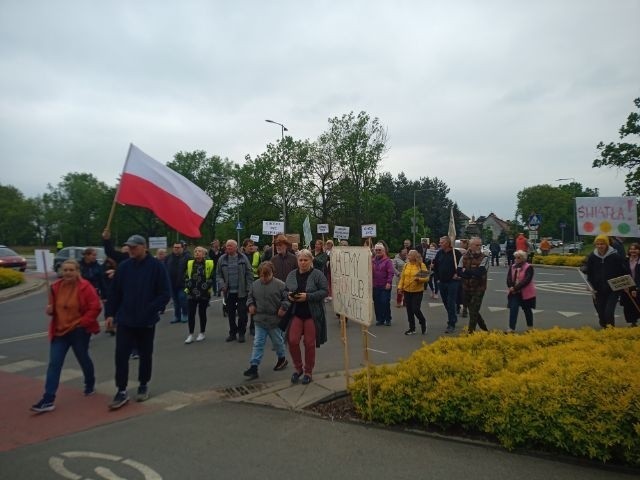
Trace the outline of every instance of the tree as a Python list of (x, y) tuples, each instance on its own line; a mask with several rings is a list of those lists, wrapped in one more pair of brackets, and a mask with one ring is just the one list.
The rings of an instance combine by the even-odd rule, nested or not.
[(371, 119), (367, 113), (361, 112), (356, 116), (351, 112), (339, 118), (335, 117), (329, 120), (329, 129), (326, 137), (336, 155), (337, 160), (344, 170), (345, 175), (340, 178), (337, 190), (343, 201), (340, 209), (347, 224), (353, 229), (359, 229), (360, 225), (374, 220), (373, 213), (370, 202), (375, 191), (379, 166), (387, 149), (387, 133), (378, 118)]
[(215, 155), (208, 157), (206, 152), (202, 150), (198, 150), (191, 152), (179, 152), (174, 155), (174, 160), (167, 163), (168, 167), (179, 173), (202, 189), (214, 201), (211, 209), (203, 223), (204, 228), (210, 232), (211, 239), (216, 237), (216, 226), (219, 221), (228, 217), (234, 191), (231, 187), (234, 182), (234, 176), (235, 166), (233, 162)]
[(50, 220), (57, 236), (67, 244), (87, 245), (98, 244), (101, 240), (101, 233), (106, 223), (110, 206), (113, 199), (112, 189), (91, 174), (85, 173), (69, 173), (62, 177), (62, 181), (55, 187), (48, 185), (50, 206)]
[[(596, 146), (600, 153), (600, 157), (593, 160), (592, 168), (609, 167), (615, 167), (629, 170), (626, 176), (625, 184), (627, 189), (625, 193), (629, 195), (640, 196), (640, 144), (636, 141), (635, 143), (629, 142), (611, 142), (606, 145), (602, 141)], [(640, 137), (640, 115), (635, 112), (631, 112), (627, 118), (627, 122), (619, 129), (620, 139), (624, 139), (629, 136)], [(636, 108), (640, 109), (640, 97), (634, 100)]]
[(0, 216), (0, 243), (11, 245), (27, 245), (32, 244), (36, 233), (35, 228), (35, 211), (33, 201), (25, 198), (23, 194), (16, 187), (0, 185), (0, 212), (3, 212)]
[(327, 223), (337, 214), (337, 209), (341, 202), (338, 189), (339, 185), (345, 174), (344, 170), (339, 162), (335, 144), (331, 140), (331, 136), (325, 132), (310, 146), (309, 159), (310, 190), (309, 195), (305, 200), (305, 204), (310, 210), (312, 215), (321, 223)]

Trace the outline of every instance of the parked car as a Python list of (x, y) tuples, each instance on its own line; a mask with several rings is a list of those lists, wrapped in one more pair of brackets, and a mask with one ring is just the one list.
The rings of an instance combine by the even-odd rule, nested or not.
[(558, 247), (562, 247), (563, 245), (563, 241), (559, 239), (551, 239), (550, 242), (552, 246), (553, 247), (557, 248)]
[(27, 262), (25, 258), (19, 255), (11, 249), (3, 245), (0, 245), (0, 268), (9, 268), (23, 272), (25, 271), (27, 266)]
[[(87, 247), (70, 246), (62, 249), (55, 254), (53, 265), (53, 269), (60, 278), (61, 274), (60, 268), (63, 262), (68, 259), (75, 259), (78, 261), (82, 260), (83, 252)], [(102, 247), (91, 247), (97, 250), (97, 260), (99, 264), (102, 264), (106, 258), (106, 254)]]

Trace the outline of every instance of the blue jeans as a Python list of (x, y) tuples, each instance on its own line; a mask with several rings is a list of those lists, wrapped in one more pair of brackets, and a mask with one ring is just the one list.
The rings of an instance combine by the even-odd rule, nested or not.
[(391, 289), (388, 290), (383, 287), (373, 287), (373, 300), (376, 319), (376, 324), (391, 324), (391, 309), (390, 305), (391, 297)]
[(267, 337), (268, 335), (270, 339), (278, 357), (281, 358), (285, 357), (285, 353), (283, 333), (277, 326), (273, 328), (269, 329), (261, 325), (255, 324), (255, 332), (252, 352), (251, 356), (250, 365), (254, 365), (258, 366), (261, 362)]
[(50, 352), (49, 363), (46, 376), (44, 397), (45, 401), (52, 402), (55, 400), (56, 394), (59, 384), (61, 372), (67, 352), (71, 347), (84, 375), (85, 392), (93, 390), (95, 382), (94, 366), (88, 351), (89, 347), (90, 335), (84, 328), (79, 327), (62, 336), (55, 336), (50, 345)]
[(509, 295), (508, 299), (509, 315), (509, 328), (515, 331), (519, 309), (521, 306), (524, 313), (527, 326), (532, 328), (533, 324), (533, 313), (531, 307), (525, 303), (522, 299), (521, 295)]
[(439, 283), (441, 297), (446, 310), (447, 311), (448, 319), (447, 323), (448, 327), (455, 328), (457, 321), (457, 303), (459, 284), (459, 280), (452, 280), (447, 282), (441, 281)]
[(179, 288), (172, 288), (172, 298), (174, 309), (174, 317), (176, 321), (182, 321), (183, 318), (187, 319), (188, 317), (187, 299), (186, 294), (183, 287)]

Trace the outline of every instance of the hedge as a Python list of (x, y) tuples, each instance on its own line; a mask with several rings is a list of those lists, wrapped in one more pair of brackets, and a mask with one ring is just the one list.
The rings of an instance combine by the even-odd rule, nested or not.
[[(500, 332), (482, 333), (441, 339), (414, 352), (411, 357), (395, 365), (372, 368), (372, 421), (388, 424), (418, 424), (427, 428), (462, 429), (496, 438), (507, 449), (532, 448), (607, 461), (612, 460), (640, 467), (640, 328), (610, 329), (598, 331), (588, 328), (573, 330), (555, 328), (550, 330), (534, 330), (522, 335), (506, 335)], [(356, 409), (363, 418), (369, 418), (366, 371), (358, 373), (349, 389)]]
[(568, 255), (549, 255), (545, 256), (539, 255), (534, 255), (532, 262), (533, 264), (552, 265), (565, 266), (578, 267), (582, 265), (585, 261), (586, 257), (582, 255), (574, 255), (570, 254)]
[(21, 272), (5, 268), (0, 268), (0, 290), (14, 286), (24, 282), (25, 281), (24, 274)]

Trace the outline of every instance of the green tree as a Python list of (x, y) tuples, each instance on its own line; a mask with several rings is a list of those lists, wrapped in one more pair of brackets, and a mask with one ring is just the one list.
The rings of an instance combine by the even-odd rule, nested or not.
[(50, 205), (52, 210), (50, 219), (55, 226), (57, 235), (66, 244), (89, 245), (101, 243), (101, 233), (106, 223), (110, 206), (113, 198), (111, 189), (105, 184), (89, 173), (68, 173), (62, 177), (62, 181), (55, 187), (48, 185)]
[(234, 178), (235, 166), (233, 162), (215, 155), (208, 157), (206, 152), (202, 150), (197, 150), (192, 152), (179, 152), (174, 155), (174, 159), (167, 163), (168, 167), (179, 173), (202, 189), (213, 201), (213, 205), (203, 223), (202, 233), (207, 232), (211, 238), (215, 238), (217, 234), (216, 226), (222, 220), (228, 219), (231, 213), (230, 209), (234, 190), (231, 186), (235, 183)]
[[(640, 196), (640, 144), (637, 142), (640, 137), (640, 114), (632, 111), (629, 115), (625, 124), (621, 126), (619, 133), (621, 141), (627, 137), (636, 138), (636, 142), (611, 142), (605, 145), (602, 141), (596, 146), (600, 152), (600, 156), (594, 160), (592, 166), (593, 168), (608, 167), (614, 167), (621, 169), (628, 170), (625, 181), (626, 189), (626, 194)], [(634, 100), (635, 107), (640, 109), (640, 97)]]
[(334, 218), (341, 202), (338, 186), (346, 173), (338, 160), (335, 143), (331, 142), (331, 136), (325, 132), (310, 146), (308, 171), (310, 192), (304, 203), (309, 208), (311, 215), (321, 223), (327, 223)]
[(12, 186), (0, 185), (0, 220), (0, 243), (11, 245), (32, 245), (36, 237), (35, 222), (35, 211), (33, 201), (25, 198), (22, 192)]
[(377, 117), (372, 119), (367, 113), (361, 112), (356, 116), (351, 112), (339, 118), (335, 117), (329, 120), (329, 129), (326, 133), (327, 142), (331, 143), (336, 155), (337, 160), (344, 170), (345, 175), (341, 176), (337, 190), (343, 201), (340, 210), (345, 223), (355, 231), (359, 230), (361, 224), (369, 223), (375, 220), (374, 212), (371, 205), (371, 200), (377, 184), (378, 170), (383, 157), (387, 150), (387, 133)]

